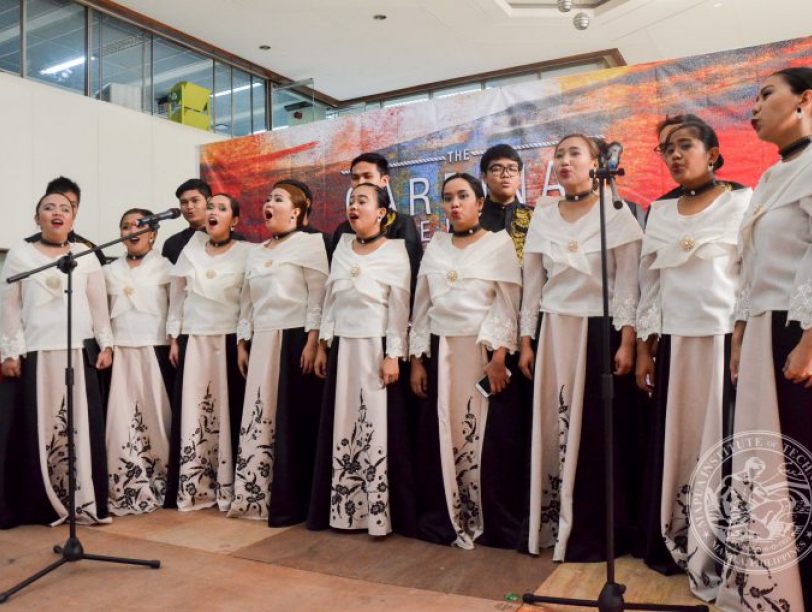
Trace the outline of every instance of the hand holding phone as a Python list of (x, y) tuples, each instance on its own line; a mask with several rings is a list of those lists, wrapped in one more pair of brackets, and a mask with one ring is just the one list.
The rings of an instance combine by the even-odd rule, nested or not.
[[(493, 395), (490, 384), (490, 380), (486, 374), (485, 376), (477, 382), (475, 386), (477, 390), (481, 394), (486, 398), (489, 398)], [(506, 369), (508, 378), (509, 380), (512, 374), (510, 370)]]

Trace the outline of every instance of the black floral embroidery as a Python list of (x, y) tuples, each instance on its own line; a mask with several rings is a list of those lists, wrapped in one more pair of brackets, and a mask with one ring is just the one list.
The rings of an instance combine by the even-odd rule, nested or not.
[[(68, 429), (66, 404), (64, 398), (55, 417), (51, 439), (46, 445), (47, 464), (49, 480), (57, 497), (65, 507), (69, 503), (68, 474), (68, 465), (69, 459), (67, 433)], [(80, 485), (77, 480), (77, 491)]]
[(143, 419), (143, 413), (137, 401), (129, 425), (128, 440), (122, 445), (116, 472), (111, 474), (111, 504), (115, 507), (133, 512), (144, 512), (149, 511), (162, 504), (166, 489), (166, 468), (162, 463), (160, 458), (152, 455), (152, 448), (148, 429)]
[(182, 449), (180, 461), (180, 476), (179, 499), (189, 500), (193, 505), (200, 500), (206, 500), (219, 496), (221, 490), (230, 488), (232, 483), (218, 483), (218, 466), (220, 425), (216, 410), (216, 402), (211, 393), (211, 384), (209, 384), (204, 397), (199, 406), (199, 424)]
[(678, 567), (686, 573), (693, 589), (700, 587), (707, 588), (718, 582), (716, 578), (708, 574), (704, 569), (698, 573), (690, 568), (690, 561), (698, 554), (699, 548), (698, 543), (689, 552), (689, 536), (691, 523), (690, 514), (690, 507), (691, 489), (689, 484), (684, 484), (679, 487), (674, 498), (671, 521), (665, 524), (664, 530), (671, 537), (664, 540)]
[(543, 529), (548, 529), (554, 539), (558, 540), (561, 503), (560, 492), (562, 481), (561, 474), (563, 474), (567, 451), (570, 422), (570, 406), (565, 403), (564, 392), (565, 386), (561, 385), (558, 398), (559, 443), (558, 447), (559, 453), (559, 464), (556, 473), (546, 473), (546, 482), (542, 489), (542, 498), (548, 502), (543, 503), (541, 509), (541, 524)]
[[(235, 497), (230, 513), (238, 515), (254, 515), (266, 518), (270, 499), (270, 488), (275, 452), (275, 428), (273, 420), (263, 418), (263, 401), (261, 395), (261, 388), (258, 388), (250, 420), (240, 430), (240, 441), (237, 455), (235, 475)], [(268, 440), (267, 444), (258, 442)], [(246, 456), (245, 452), (252, 453)]]
[(477, 418), (471, 410), (471, 398), (469, 397), (466, 407), (466, 413), (462, 421), (462, 433), (464, 442), (460, 448), (454, 447), (453, 451), (455, 462), (456, 482), (457, 486), (452, 495), (452, 504), (453, 522), (458, 536), (471, 538), (482, 526), (482, 519), (479, 492), (479, 458), (478, 453), (480, 437)]
[(360, 403), (357, 420), (348, 439), (343, 437), (336, 445), (333, 457), (331, 507), (331, 522), (345, 525), (348, 529), (361, 526), (372, 515), (377, 526), (388, 526), (389, 518), (387, 456), (384, 448), (373, 445), (376, 432), (373, 423), (368, 420), (368, 411), (362, 391), (359, 396)]

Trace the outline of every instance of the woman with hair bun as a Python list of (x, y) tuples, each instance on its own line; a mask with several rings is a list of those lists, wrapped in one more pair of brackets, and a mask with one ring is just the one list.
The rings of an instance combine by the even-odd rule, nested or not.
[(272, 527), (292, 525), (306, 519), (312, 483), (313, 463), (318, 428), (322, 383), (313, 375), (328, 267), (325, 245), (320, 234), (302, 232), (303, 224), (310, 202), (304, 184), (292, 181), (281, 181), (275, 184), (263, 209), (266, 226), (272, 237), (263, 244), (253, 246), (246, 262), (246, 273), (241, 295), (241, 312), (237, 328), (239, 369), (247, 379), (239, 444), (236, 456), (235, 492), (228, 516), (264, 520)]
[(405, 535), (415, 535), (415, 516), (411, 454), (399, 361), (406, 358), (411, 276), (409, 258), (403, 240), (386, 238), (389, 199), (386, 189), (362, 182), (353, 188), (346, 215), (354, 234), (343, 234), (334, 253), (323, 306), (319, 348), (315, 364), (316, 376), (326, 378), (312, 496), (308, 521), (309, 529), (334, 528), (348, 530), (363, 530), (373, 536), (385, 536), (393, 530)]
[[(597, 167), (601, 144), (582, 134), (573, 134), (562, 139), (555, 148), (553, 166), (564, 193), (562, 198), (542, 198), (537, 202), (524, 250), (520, 369), (527, 378), (534, 381), (531, 457), (530, 509), (527, 544), (530, 553), (538, 554), (540, 548), (554, 546), (553, 560), (586, 562), (606, 559), (604, 505), (595, 501), (604, 496), (604, 421), (601, 383), (603, 370), (601, 337), (603, 308), (601, 263), (600, 208), (590, 171)], [(638, 267), (642, 230), (628, 207), (614, 208), (609, 197), (603, 201), (606, 213), (609, 292), (613, 330), (610, 339), (613, 357), (614, 391), (616, 555), (624, 555), (631, 547), (631, 456), (635, 319), (638, 296)]]
[[(707, 602), (715, 599), (721, 580), (717, 562), (709, 552), (725, 535), (717, 531), (689, 529), (697, 521), (690, 503), (692, 474), (699, 458), (731, 433), (735, 397), (728, 373), (740, 263), (736, 245), (738, 229), (753, 192), (749, 189), (736, 190), (715, 178), (715, 172), (723, 166), (717, 134), (705, 122), (679, 124), (668, 135), (661, 152), (673, 179), (680, 185), (679, 197), (653, 202), (643, 242), (640, 275), (641, 296), (637, 316), (637, 385), (653, 399), (658, 421), (663, 423), (665, 438), (654, 446), (650, 462), (660, 468), (656, 528), (651, 541), (661, 537), (678, 567), (688, 574), (692, 593)], [(654, 341), (658, 343), (656, 365), (652, 354)], [(719, 479), (710, 486), (719, 487)]]
[(812, 456), (812, 293), (812, 68), (798, 67), (777, 71), (761, 83), (753, 108), (752, 125), (760, 139), (777, 147), (781, 159), (764, 172), (753, 194), (738, 237), (742, 256), (742, 279), (733, 338), (731, 375), (737, 383), (735, 434), (757, 431), (763, 440), (770, 433), (783, 436), (777, 452), (765, 453), (756, 448), (742, 448), (733, 455), (733, 475), (728, 487), (730, 503), (727, 554), (717, 606), (724, 610), (759, 609), (812, 610), (812, 534), (810, 530), (810, 489)]

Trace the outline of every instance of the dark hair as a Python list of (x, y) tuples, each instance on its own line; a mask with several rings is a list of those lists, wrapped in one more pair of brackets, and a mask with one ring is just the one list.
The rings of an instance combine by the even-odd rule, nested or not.
[(147, 209), (141, 208), (130, 208), (122, 214), (119, 223), (119, 227), (123, 221), (128, 215), (133, 214), (138, 214), (144, 217), (148, 217), (153, 215), (153, 212)]
[(220, 196), (225, 197), (229, 201), (233, 217), (240, 217), (240, 206), (238, 202), (235, 198), (228, 194), (220, 192), (221, 193), (216, 193), (209, 197), (207, 201), (211, 200), (214, 197)]
[(788, 84), (792, 92), (797, 95), (801, 95), (805, 91), (812, 90), (812, 68), (806, 67), (792, 67), (777, 71), (771, 76), (781, 76), (784, 81)]
[(388, 176), (390, 173), (388, 160), (383, 155), (373, 152), (366, 152), (359, 155), (353, 159), (350, 165), (350, 171), (356, 165), (363, 162), (375, 164), (381, 176)]
[[(41, 206), (46, 198), (51, 195), (60, 195), (64, 197), (70, 203), (67, 197), (64, 193), (57, 191), (52, 192), (48, 192), (43, 195), (38, 201), (35, 208), (35, 213), (39, 213), (38, 212)], [(72, 205), (71, 206), (73, 209)]]
[(388, 209), (391, 203), (388, 191), (385, 187), (379, 187), (371, 183), (361, 183), (352, 189), (353, 193), (361, 187), (370, 187), (376, 194), (378, 207)]
[(502, 143), (489, 147), (484, 153), (480, 161), (480, 170), (481, 174), (485, 174), (492, 161), (500, 159), (508, 159), (518, 164), (520, 172), (523, 168), (523, 162), (517, 151), (512, 146)]
[(311, 200), (309, 196), (310, 191), (305, 184), (291, 179), (279, 181), (275, 184), (272, 189), (282, 189), (289, 195), (294, 208), (299, 210), (299, 215), (295, 222), (297, 227), (302, 227), (305, 219), (307, 217), (309, 208), (311, 204)]
[(447, 177), (443, 182), (441, 191), (444, 192), (446, 186), (451, 180), (460, 179), (466, 181), (469, 185), (474, 193), (476, 198), (480, 199), (485, 197), (484, 191), (480, 180), (468, 173), (456, 173)]
[(186, 181), (178, 187), (175, 193), (176, 198), (179, 199), (184, 192), (189, 191), (199, 191), (207, 201), (212, 195), (212, 191), (210, 185), (206, 182), (200, 179), (193, 178)]
[(566, 139), (577, 138), (584, 140), (587, 144), (593, 159), (597, 159), (600, 155), (605, 153), (607, 148), (605, 141), (601, 139), (594, 138), (581, 133), (570, 133), (561, 138), (555, 145), (554, 150), (557, 150)]
[[(690, 130), (692, 136), (704, 144), (706, 150), (720, 147), (717, 133), (707, 123), (701, 121), (697, 123), (691, 122), (684, 123), (670, 132), (665, 142), (666, 147), (670, 144), (671, 140), (676, 133), (683, 130)], [(724, 164), (724, 160), (720, 152), (714, 163), (713, 170), (719, 170)]]
[(68, 193), (74, 193), (77, 197), (77, 205), (81, 200), (81, 190), (76, 182), (64, 176), (59, 176), (48, 183), (46, 188), (45, 195), (49, 195), (57, 193), (64, 195)]
[(696, 115), (688, 113), (671, 116), (666, 116), (666, 118), (658, 123), (656, 129), (656, 134), (659, 136), (663, 129), (670, 126), (674, 126), (687, 123), (698, 124), (706, 124), (703, 120)]

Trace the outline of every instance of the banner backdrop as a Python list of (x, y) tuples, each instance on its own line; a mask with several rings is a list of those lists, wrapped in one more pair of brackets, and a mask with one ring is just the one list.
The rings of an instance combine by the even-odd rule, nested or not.
[(717, 176), (754, 186), (763, 171), (777, 159), (775, 148), (759, 142), (749, 123), (753, 102), (760, 82), (773, 71), (793, 65), (812, 65), (812, 37), (778, 43), (680, 59), (611, 69), (527, 83), (404, 106), (388, 108), (204, 146), (201, 150), (201, 175), (215, 190), (235, 195), (242, 207), (241, 231), (253, 242), (267, 237), (260, 211), (274, 181), (290, 177), (307, 182), (314, 194), (313, 225), (330, 233), (343, 218), (349, 183), (349, 163), (359, 152), (376, 151), (386, 156), (391, 165), (391, 189), (397, 209), (413, 215), (425, 241), (445, 220), (439, 205), (441, 184), (446, 175), (464, 170), (478, 176), (480, 157), (487, 147), (504, 141), (519, 150), (525, 165), (522, 180), (522, 199), (532, 204), (541, 194), (558, 194), (551, 165), (554, 144), (567, 133), (580, 132), (622, 142), (625, 148), (622, 163), (627, 175), (617, 181), (623, 197), (645, 206), (674, 186), (654, 147), (658, 144), (655, 125), (667, 115), (693, 112), (711, 124), (719, 135), (725, 164)]

